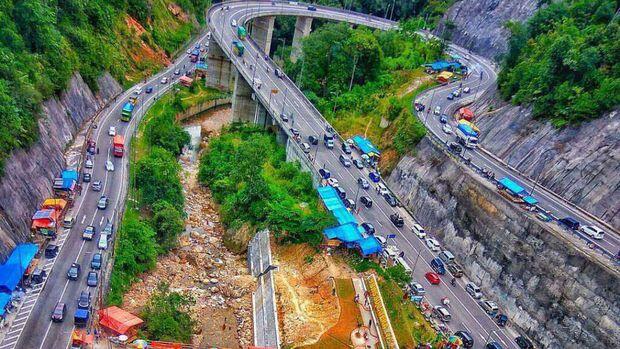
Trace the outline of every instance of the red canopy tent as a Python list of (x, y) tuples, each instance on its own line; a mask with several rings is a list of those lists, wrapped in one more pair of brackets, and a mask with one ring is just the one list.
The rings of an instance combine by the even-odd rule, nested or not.
[(42, 228), (46, 229), (50, 229), (54, 228), (57, 221), (61, 213), (53, 209), (43, 209), (38, 211), (33, 215), (32, 220), (32, 229), (37, 230)]
[(130, 339), (134, 337), (139, 327), (143, 324), (143, 320), (132, 314), (122, 309), (115, 306), (112, 306), (98, 311), (99, 317), (99, 323), (102, 327), (115, 335), (127, 335)]
[(464, 108), (466, 107), (459, 109), (459, 118), (464, 119), (468, 121), (471, 121), (474, 117), (474, 112), (468, 108)]

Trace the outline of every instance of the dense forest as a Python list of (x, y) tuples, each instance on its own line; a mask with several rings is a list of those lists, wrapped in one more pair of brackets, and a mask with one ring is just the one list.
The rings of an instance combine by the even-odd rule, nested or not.
[(598, 117), (603, 113), (620, 105), (620, 18), (618, 18), (617, 1), (611, 0), (566, 0), (552, 3), (540, 10), (524, 24), (510, 23), (511, 37), (509, 43), (509, 49), (504, 59), (498, 82), (502, 96), (516, 104), (532, 104), (534, 116), (548, 118), (558, 127)]
[[(157, 53), (170, 55), (183, 45), (204, 20), (203, 12), (211, 0), (180, 0), (174, 1), (187, 16), (174, 15), (170, 8), (172, 0), (0, 0), (0, 125), (0, 172), (6, 159), (14, 149), (27, 147), (38, 138), (37, 119), (42, 101), (64, 90), (73, 73), (78, 71), (93, 90), (97, 90), (96, 80), (104, 71), (108, 71), (123, 84), (138, 80), (164, 63), (157, 55), (148, 58), (140, 49), (143, 43)], [(130, 15), (138, 25), (131, 25)]]

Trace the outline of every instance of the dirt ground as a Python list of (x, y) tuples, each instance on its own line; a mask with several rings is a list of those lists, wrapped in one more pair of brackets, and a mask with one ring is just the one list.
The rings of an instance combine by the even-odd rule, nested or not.
[(335, 261), (332, 257), (323, 253), (316, 254), (312, 248), (306, 245), (294, 245), (292, 246), (274, 246), (274, 259), (279, 268), (275, 274), (276, 278), (276, 295), (278, 303), (278, 316), (280, 324), (282, 342), (284, 347), (290, 346), (295, 347), (315, 343), (328, 330), (338, 322), (340, 314), (340, 307), (334, 289), (334, 279), (348, 279), (354, 274), (347, 265), (339, 261)]

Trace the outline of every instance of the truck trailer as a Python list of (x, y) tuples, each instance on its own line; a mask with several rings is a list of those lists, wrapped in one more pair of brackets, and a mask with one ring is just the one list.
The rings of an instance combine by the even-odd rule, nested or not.
[(455, 131), (456, 136), (458, 142), (467, 148), (472, 149), (477, 148), (478, 144), (478, 133), (473, 130), (470, 126), (464, 123), (459, 123)]
[(122, 111), (121, 112), (121, 121), (125, 121), (127, 122), (131, 120), (132, 115), (134, 108), (134, 104), (130, 102), (126, 102), (123, 107)]
[(113, 155), (116, 157), (122, 157), (124, 153), (124, 139), (122, 135), (115, 135), (113, 139)]
[(243, 44), (239, 41), (235, 40), (232, 41), (233, 49), (234, 54), (240, 57), (243, 56), (245, 48)]

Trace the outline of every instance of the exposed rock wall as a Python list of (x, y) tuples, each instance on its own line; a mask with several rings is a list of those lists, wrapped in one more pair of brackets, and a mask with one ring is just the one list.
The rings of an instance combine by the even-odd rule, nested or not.
[(445, 24), (447, 20), (455, 24), (451, 37), (453, 42), (490, 59), (495, 59), (506, 50), (509, 31), (505, 27), (505, 23), (510, 20), (523, 21), (530, 17), (538, 8), (539, 0), (460, 0), (455, 3), (446, 13), (434, 33), (439, 34), (448, 29)]
[(582, 243), (572, 244), (571, 239), (554, 225), (543, 224), (500, 196), (490, 184), (486, 185), (465, 174), (470, 172), (450, 159), (425, 139), (417, 148), (416, 157), (404, 157), (388, 179), (388, 183), (424, 226), (439, 237), (445, 247), (454, 253), (463, 265), (468, 276), (485, 290), (509, 316), (512, 323), (538, 342), (543, 348), (593, 348), (614, 347), (620, 340), (620, 279), (617, 269), (613, 269), (596, 257), (587, 255), (592, 251), (581, 251)]
[(47, 100), (42, 104), (42, 114), (38, 121), (40, 135), (38, 141), (28, 149), (15, 151), (6, 163), (5, 174), (0, 180), (0, 261), (10, 252), (16, 243), (25, 241), (29, 235), (30, 220), (32, 215), (44, 199), (52, 194), (52, 179), (57, 176), (65, 166), (64, 151), (84, 122), (94, 116), (98, 110), (111, 98), (122, 91), (122, 87), (106, 72), (98, 81), (99, 91), (94, 94), (78, 73), (70, 80), (67, 88), (60, 97)]

